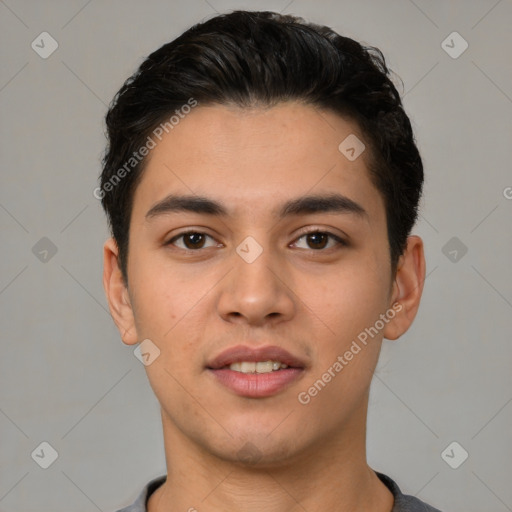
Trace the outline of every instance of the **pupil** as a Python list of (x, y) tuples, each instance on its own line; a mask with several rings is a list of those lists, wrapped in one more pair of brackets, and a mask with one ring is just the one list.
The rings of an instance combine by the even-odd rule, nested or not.
[[(199, 233), (190, 233), (192, 234), (188, 234), (185, 238), (187, 246), (192, 244), (192, 248), (197, 248), (198, 245), (202, 245), (201, 242), (204, 242), (203, 235)], [(191, 244), (187, 243), (191, 241)]]
[[(325, 234), (319, 233), (314, 233), (309, 235), (310, 239), (310, 241), (313, 240), (312, 244), (317, 246), (313, 248), (321, 248), (325, 247), (325, 242), (327, 238)], [(317, 247), (319, 243), (320, 247)], [(318, 240), (321, 239), (323, 240)], [(324, 243), (321, 242), (323, 241)]]

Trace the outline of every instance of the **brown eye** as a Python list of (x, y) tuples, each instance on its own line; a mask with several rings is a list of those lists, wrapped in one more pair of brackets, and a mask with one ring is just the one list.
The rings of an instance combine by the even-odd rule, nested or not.
[[(343, 239), (333, 233), (320, 231), (317, 230), (304, 234), (298, 238), (294, 245), (298, 246), (298, 242), (302, 239), (306, 239), (306, 247), (301, 247), (299, 248), (318, 250), (329, 249), (335, 247), (336, 245), (341, 246), (345, 246), (347, 245)], [(332, 241), (331, 245), (329, 246), (330, 241)]]
[(192, 249), (202, 248), (204, 244), (205, 238), (203, 234), (199, 233), (188, 233), (190, 234), (185, 234), (183, 238), (184, 243), (187, 248)]
[[(205, 247), (205, 243), (207, 238), (213, 239), (212, 237), (204, 233), (192, 231), (183, 233), (172, 238), (166, 245), (174, 245), (179, 248), (186, 250), (196, 250), (201, 249)], [(181, 244), (175, 243), (181, 239), (182, 240)]]
[(308, 242), (311, 248), (316, 249), (324, 249), (327, 244), (329, 237), (329, 236), (324, 233), (316, 232), (317, 233), (313, 233), (306, 235), (307, 237)]

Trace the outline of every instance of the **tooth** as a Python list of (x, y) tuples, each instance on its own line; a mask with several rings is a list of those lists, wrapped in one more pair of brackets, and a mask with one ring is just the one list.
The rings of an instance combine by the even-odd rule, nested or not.
[(272, 371), (273, 369), (273, 362), (271, 361), (266, 361), (264, 362), (258, 362), (257, 361), (255, 371), (256, 369), (256, 373), (268, 373)]
[(256, 369), (256, 363), (254, 362), (240, 362), (241, 366), (240, 371), (244, 373), (255, 373)]
[(276, 371), (287, 368), (289, 366), (278, 361), (267, 360), (269, 361), (249, 362), (243, 361), (231, 363), (228, 367), (232, 370), (244, 373), (268, 373), (272, 371)]

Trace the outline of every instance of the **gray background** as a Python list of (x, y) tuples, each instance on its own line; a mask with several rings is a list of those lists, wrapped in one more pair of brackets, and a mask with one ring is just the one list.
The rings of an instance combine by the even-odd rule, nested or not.
[[(266, 9), (296, 14), (382, 49), (391, 68), (404, 80), (404, 103), (414, 124), (427, 175), (422, 215), (415, 232), (425, 238), (428, 272), (422, 305), (413, 328), (397, 342), (386, 341), (372, 387), (368, 431), (368, 455), (371, 466), (392, 476), (404, 490), (448, 512), (512, 511), (511, 460), (512, 387), (510, 321), (512, 307), (511, 252), (512, 175), (511, 171), (512, 67), (512, 3), (508, 0), (444, 1), (440, 0), (328, 1), (281, 0), (253, 2), (213, 0), (169, 1), (52, 1), (0, 0), (1, 77), (0, 81), (1, 153), (0, 220), (2, 239), (0, 286), (1, 353), (0, 366), (0, 510), (6, 512), (111, 511), (132, 502), (147, 480), (166, 472), (158, 404), (146, 379), (143, 365), (133, 356), (133, 348), (123, 345), (108, 312), (101, 280), (103, 243), (108, 234), (100, 204), (93, 196), (105, 141), (103, 119), (107, 105), (119, 87), (149, 53), (200, 20), (235, 8)], [(49, 469), (42, 469), (30, 455), (45, 440), (59, 453)], [(470, 44), (458, 58), (451, 57), (440, 44), (455, 30)], [(46, 30), (60, 46), (45, 60), (30, 45)], [(470, 457), (455, 470), (444, 461), (459, 462), (463, 448)], [(461, 50), (462, 40), (447, 40), (451, 52)], [(445, 457), (440, 455), (454, 440), (460, 444)]]

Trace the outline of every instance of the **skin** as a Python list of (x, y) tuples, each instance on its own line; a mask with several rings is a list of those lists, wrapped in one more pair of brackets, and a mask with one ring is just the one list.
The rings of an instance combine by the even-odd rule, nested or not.
[[(243, 109), (221, 105), (196, 107), (152, 150), (142, 179), (135, 193), (130, 229), (127, 287), (121, 279), (116, 241), (108, 239), (104, 247), (104, 284), (112, 316), (125, 344), (132, 345), (149, 338), (161, 353), (146, 369), (149, 381), (160, 403), (168, 474), (167, 481), (149, 498), (148, 511), (255, 511), (284, 512), (334, 510), (391, 512), (394, 497), (367, 464), (365, 442), (369, 388), (383, 338), (396, 339), (410, 327), (418, 308), (426, 272), (421, 238), (411, 235), (394, 276), (391, 271), (383, 198), (371, 182), (367, 168), (369, 149), (351, 163), (337, 147), (352, 132), (364, 141), (357, 125), (333, 113), (290, 101), (271, 108)], [(236, 395), (213, 378), (204, 365), (226, 348), (243, 343), (251, 346), (278, 345), (308, 362), (301, 377), (279, 393), (266, 398), (249, 398)], [(361, 333), (397, 302), (402, 310), (305, 406), (296, 398), (325, 373)], [(340, 192), (362, 206), (367, 214), (321, 212), (278, 219), (274, 213), (285, 201), (309, 194), (326, 194)], [(146, 211), (170, 193), (207, 196), (224, 204), (230, 215), (221, 218), (204, 214), (176, 212), (145, 219)], [(256, 260), (248, 264), (235, 250), (247, 236), (252, 236), (264, 250)], [(170, 239), (189, 230), (207, 234), (202, 244), (183, 237), (166, 246)], [(304, 237), (307, 230), (326, 232), (342, 237), (348, 245), (340, 245), (333, 239)], [(256, 455), (250, 459), (247, 441)], [(240, 449), (248, 456), (241, 460)]]

